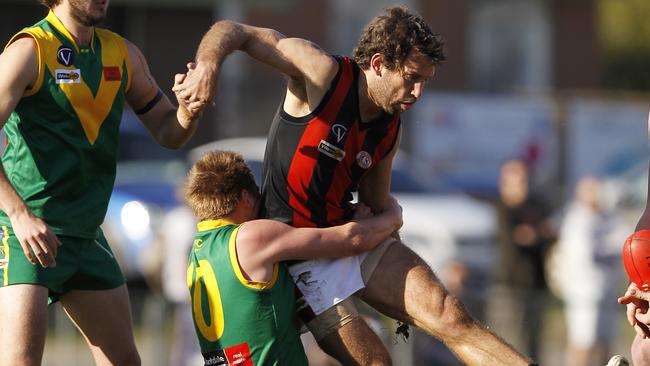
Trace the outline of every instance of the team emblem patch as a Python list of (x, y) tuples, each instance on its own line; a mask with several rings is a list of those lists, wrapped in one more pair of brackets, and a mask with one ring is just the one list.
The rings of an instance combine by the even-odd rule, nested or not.
[(120, 81), (121, 79), (121, 73), (119, 67), (115, 66), (106, 66), (104, 67), (103, 68), (103, 77), (105, 81)]
[(71, 47), (63, 46), (63, 45), (58, 48), (57, 53), (57, 61), (61, 64), (65, 66), (71, 66), (74, 62), (75, 57), (74, 52)]
[(356, 156), (356, 161), (359, 166), (363, 169), (368, 169), (372, 164), (372, 158), (370, 154), (368, 152), (364, 151), (360, 151)]
[(80, 69), (57, 69), (56, 71), (55, 69), (56, 84), (77, 84), (81, 82), (81, 76)]
[(318, 147), (318, 151), (338, 161), (342, 161), (345, 156), (345, 152), (343, 149), (339, 148), (332, 144), (324, 140), (321, 140)]
[(347, 128), (344, 126), (340, 124), (334, 124), (331, 129), (332, 133), (336, 136), (336, 140), (338, 144), (339, 143), (343, 140), (344, 137), (347, 132)]

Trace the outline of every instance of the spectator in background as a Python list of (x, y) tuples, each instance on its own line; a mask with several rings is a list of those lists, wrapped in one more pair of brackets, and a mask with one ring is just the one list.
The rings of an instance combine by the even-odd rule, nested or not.
[(596, 177), (586, 176), (581, 179), (576, 186), (575, 199), (570, 204), (561, 226), (558, 248), (558, 285), (565, 303), (565, 312), (568, 336), (568, 348), (566, 354), (566, 365), (579, 366), (604, 365), (610, 352), (612, 343), (616, 338), (617, 305), (612, 299), (616, 297), (618, 283), (621, 278), (620, 255), (620, 243), (624, 241), (627, 230), (614, 213), (601, 205), (600, 183)]
[(550, 211), (544, 201), (530, 193), (529, 170), (525, 163), (519, 160), (509, 160), (502, 165), (498, 184), (500, 197), (497, 203), (498, 221), (498, 257), (494, 273), (494, 284), (488, 305), (488, 322), (494, 330), (512, 344), (520, 351), (530, 355), (534, 359), (538, 359), (539, 334), (548, 291), (544, 271), (544, 260), (547, 249), (554, 240), (554, 233), (549, 218)]

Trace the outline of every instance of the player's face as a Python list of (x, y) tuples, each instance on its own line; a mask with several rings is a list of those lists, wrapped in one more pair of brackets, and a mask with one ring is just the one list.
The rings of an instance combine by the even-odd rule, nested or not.
[(415, 50), (410, 53), (401, 66), (394, 70), (386, 70), (384, 76), (386, 82), (382, 83), (379, 100), (384, 110), (388, 113), (397, 113), (402, 112), (410, 108), (418, 99), (422, 94), (426, 82), (433, 77), (435, 70), (433, 63), (428, 57)]
[(80, 23), (87, 26), (94, 26), (103, 20), (106, 15), (109, 2), (109, 0), (68, 0), (69, 4), (70, 4), (71, 14), (74, 19)]

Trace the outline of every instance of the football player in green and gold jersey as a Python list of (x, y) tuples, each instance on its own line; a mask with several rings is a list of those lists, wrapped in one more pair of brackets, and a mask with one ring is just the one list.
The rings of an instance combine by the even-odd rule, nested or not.
[(199, 222), (187, 272), (187, 280), (191, 295), (194, 324), (206, 365), (247, 365), (252, 366), (307, 365), (307, 361), (299, 336), (296, 320), (295, 287), (286, 265), (281, 261), (340, 257), (360, 254), (373, 248), (402, 226), (401, 208), (392, 198), (386, 210), (373, 217), (368, 207), (362, 206), (357, 209), (355, 220), (343, 225), (326, 228), (295, 228), (275, 220), (257, 219), (260, 194), (250, 170), (240, 155), (232, 152), (216, 151), (205, 154), (191, 169), (186, 190), (186, 199)]
[[(97, 364), (140, 365), (140, 360), (133, 339), (128, 296), (124, 277), (99, 227), (103, 221), (115, 178), (119, 126), (125, 102), (129, 104), (158, 143), (166, 148), (179, 148), (190, 138), (196, 127), (199, 110), (192, 113), (182, 106), (177, 109), (161, 91), (149, 72), (146, 61), (137, 47), (117, 34), (94, 26), (106, 15), (109, 0), (41, 0), (50, 10), (46, 18), (16, 34), (0, 55), (0, 69), (5, 74), (0, 80), (0, 124), (8, 138), (0, 173), (0, 339), (11, 344), (0, 352), (0, 365), (40, 365), (45, 341), (48, 301), (60, 300), (69, 316), (86, 338)], [(183, 79), (177, 74), (175, 83)]]

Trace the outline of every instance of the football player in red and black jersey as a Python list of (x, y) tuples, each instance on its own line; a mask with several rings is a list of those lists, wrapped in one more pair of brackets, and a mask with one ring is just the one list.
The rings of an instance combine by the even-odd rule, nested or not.
[[(400, 113), (410, 108), (422, 94), (426, 82), (432, 78), (438, 64), (445, 59), (441, 40), (420, 17), (401, 7), (393, 7), (371, 21), (364, 30), (352, 58), (330, 55), (313, 43), (302, 39), (288, 38), (274, 30), (255, 27), (226, 20), (215, 23), (200, 43), (195, 66), (188, 73), (186, 80), (174, 90), (191, 108), (211, 103), (214, 97), (220, 68), (225, 58), (237, 49), (289, 76), (285, 98), (273, 121), (266, 150), (263, 184), (263, 215), (300, 227), (323, 227), (335, 225), (350, 219), (352, 214), (352, 192), (358, 191), (359, 200), (378, 212), (385, 207), (389, 193), (392, 162), (399, 145), (401, 127)], [(290, 271), (309, 306), (300, 313), (323, 349), (346, 365), (392, 364), (389, 355), (379, 338), (358, 315), (350, 298), (353, 294), (388, 316), (418, 327), (443, 341), (463, 363), (470, 365), (529, 365), (530, 361), (473, 319), (457, 298), (447, 292), (429, 266), (395, 236), (367, 254), (334, 260), (315, 260), (292, 264)]]

